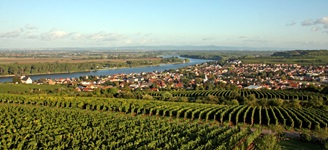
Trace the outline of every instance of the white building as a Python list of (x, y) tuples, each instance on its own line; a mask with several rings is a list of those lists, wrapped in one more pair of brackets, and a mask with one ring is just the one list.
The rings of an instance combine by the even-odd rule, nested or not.
[(33, 82), (33, 81), (30, 77), (22, 76), (19, 78), (21, 79), (21, 83), (26, 84), (32, 84)]

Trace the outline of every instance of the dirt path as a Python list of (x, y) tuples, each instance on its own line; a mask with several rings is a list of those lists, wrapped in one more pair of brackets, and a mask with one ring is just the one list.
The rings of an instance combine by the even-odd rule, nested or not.
[[(293, 138), (294, 139), (299, 139), (300, 137), (300, 133), (302, 132), (292, 131), (284, 131), (285, 135), (285, 137)], [(274, 132), (268, 129), (262, 129), (262, 134), (274, 134)], [(251, 128), (251, 131), (253, 132), (258, 129), (254, 128)]]

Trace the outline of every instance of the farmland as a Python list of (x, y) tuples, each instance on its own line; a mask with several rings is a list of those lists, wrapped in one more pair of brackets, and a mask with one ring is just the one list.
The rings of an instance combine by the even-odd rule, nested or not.
[[(0, 112), (8, 115), (0, 115), (2, 120), (1, 132), (2, 138), (0, 149), (25, 149), (46, 148), (44, 149), (54, 148), (67, 149), (65, 148), (94, 149), (155, 149), (159, 148), (170, 149), (219, 149), (226, 148), (230, 149), (243, 146), (247, 147), (259, 136), (259, 132), (252, 133), (249, 129), (241, 129), (237, 127), (222, 127), (206, 125), (199, 125), (195, 123), (177, 123), (178, 120), (158, 119), (149, 117), (122, 115), (123, 114), (100, 112), (96, 111), (90, 112), (73, 109), (65, 109), (41, 108), (22, 106), (12, 106), (0, 104)], [(243, 145), (238, 142), (242, 140), (247, 140)]]
[(97, 70), (101, 69), (120, 68), (128, 67), (151, 66), (155, 66), (161, 64), (165, 64), (180, 63), (188, 61), (175, 57), (163, 58), (159, 56), (174, 54), (172, 52), (152, 51), (145, 52), (141, 50), (135, 51), (119, 51), (119, 52), (111, 50), (90, 50), (78, 51), (72, 50), (68, 51), (60, 50), (45, 50), (35, 51), (31, 50), (29, 51), (0, 51), (0, 76), (28, 75), (43, 74), (65, 73), (80, 72)]
[(249, 57), (242, 57), (239, 59), (245, 63), (260, 63), (279, 64), (295, 64), (310, 65), (314, 65), (327, 64), (328, 62), (328, 54), (327, 50), (307, 51), (299, 51), (295, 50), (297, 51), (276, 52), (269, 56)]
[(244, 105), (236, 106), (218, 105), (214, 105), (191, 103), (177, 103), (157, 101), (113, 99), (96, 98), (98, 99), (94, 100), (95, 98), (61, 97), (43, 96), (16, 96), (8, 94), (4, 94), (0, 97), (1, 103), (24, 104), (55, 107), (72, 108), (77, 108), (89, 110), (108, 111), (114, 111), (132, 114), (156, 115), (157, 116), (180, 118), (195, 120), (214, 121), (222, 123), (240, 124), (261, 125), (280, 124), (287, 127), (303, 128), (314, 129), (327, 128), (328, 120), (328, 116), (323, 110), (308, 108), (296, 109), (298, 108), (268, 107), (252, 107)]
[[(145, 58), (140, 58), (114, 59), (92, 59), (74, 58), (16, 58), (0, 57), (0, 64), (14, 64), (12, 63), (21, 64), (42, 63), (73, 63), (98, 62), (118, 62), (135, 61), (145, 60)], [(159, 61), (162, 59), (160, 58), (146, 58), (146, 60), (153, 61)]]
[[(159, 148), (170, 149), (244, 149), (247, 147), (253, 148), (257, 146), (256, 141), (261, 141), (260, 132), (260, 128), (253, 132), (246, 128), (241, 129), (237, 126), (248, 126), (252, 127), (275, 125), (281, 125), (287, 128), (299, 130), (327, 130), (328, 116), (321, 110), (308, 108), (299, 109), (278, 107), (261, 107), (214, 105), (191, 103), (183, 103), (156, 101), (96, 98), (64, 97), (34, 95), (30, 96), (3, 94), (0, 97), (0, 107), (2, 124), (1, 128), (2, 142), (2, 148), (34, 148), (38, 147), (49, 148), (66, 148), (70, 147), (81, 148), (91, 147), (96, 148), (109, 148), (134, 149), (138, 148), (153, 149)], [(240, 143), (242, 140), (247, 142)]]
[[(240, 90), (210, 90), (188, 91), (172, 91), (171, 93), (173, 97), (191, 97), (193, 98), (210, 96), (210, 95), (218, 97), (231, 98), (236, 98), (239, 96), (243, 97), (247, 97), (253, 94), (257, 99), (275, 99), (279, 98), (285, 100), (291, 100), (295, 99), (307, 101), (311, 99), (310, 98), (315, 96), (321, 98), (325, 101), (328, 101), (328, 98), (326, 94), (317, 93), (304, 91), (299, 91), (277, 90), (254, 90), (242, 89)], [(165, 92), (141, 92), (144, 94), (148, 94), (156, 98), (160, 98)]]

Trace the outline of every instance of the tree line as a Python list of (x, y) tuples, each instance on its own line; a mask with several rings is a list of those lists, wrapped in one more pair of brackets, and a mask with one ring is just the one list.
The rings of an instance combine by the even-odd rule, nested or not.
[(99, 69), (111, 68), (130, 67), (134, 67), (152, 65), (157, 65), (161, 63), (181, 63), (185, 60), (183, 60), (179, 58), (164, 58), (160, 60), (131, 60), (120, 62), (114, 62), (110, 61), (102, 62), (93, 62), (71, 63), (61, 63), (57, 62), (53, 63), (48, 62), (46, 63), (40, 63), (20, 64), (16, 63), (10, 64), (1, 64), (0, 67), (0, 75), (28, 75), (37, 74), (60, 73), (65, 73), (76, 72), (91, 71)]

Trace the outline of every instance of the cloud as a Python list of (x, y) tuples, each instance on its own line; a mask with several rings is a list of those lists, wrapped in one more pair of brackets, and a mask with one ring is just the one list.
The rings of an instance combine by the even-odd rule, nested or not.
[(16, 30), (15, 30), (3, 33), (0, 33), (0, 38), (15, 38), (20, 36), (24, 31), (23, 29), (18, 29)]
[(152, 35), (152, 33), (148, 33), (144, 35), (146, 37)]
[(36, 39), (40, 37), (39, 35), (33, 34), (29, 34), (25, 35), (25, 38), (28, 39)]
[[(28, 24), (20, 28), (15, 30), (3, 32), (1, 33), (0, 31), (0, 39), (10, 38), (13, 39), (32, 39), (44, 41), (65, 40), (80, 41), (87, 42), (95, 44), (99, 44), (103, 43), (106, 44), (106, 42), (126, 42), (129, 37), (123, 34), (111, 32), (101, 31), (100, 32), (88, 33), (70, 32), (54, 28), (46, 32), (42, 32), (38, 31), (38, 27)], [(142, 34), (139, 35), (144, 36), (146, 35), (141, 33)], [(130, 43), (129, 41), (126, 43)]]
[(247, 36), (241, 36), (237, 37), (242, 39), (244, 38), (247, 38)]
[(137, 36), (141, 36), (146, 37), (152, 35), (152, 33), (146, 33), (138, 32), (134, 34)]
[(69, 35), (69, 33), (67, 33), (67, 32), (55, 29), (53, 29), (48, 32), (41, 34), (41, 40), (45, 40), (47, 41), (51, 40), (60, 39), (67, 37), (67, 35)]
[(250, 37), (245, 39), (242, 41), (249, 43), (262, 43), (269, 42), (261, 37)]
[(34, 30), (38, 29), (38, 27), (28, 24), (26, 26), (25, 24), (25, 29), (30, 30)]
[(322, 30), (320, 29), (322, 28), (318, 27), (315, 26), (311, 28), (311, 31), (315, 31), (314, 32)]
[(328, 25), (328, 16), (321, 18), (315, 21), (316, 24), (321, 24)]
[(212, 37), (211, 37), (206, 37), (201, 40), (206, 41), (211, 41), (216, 39)]
[(117, 41), (121, 39), (124, 39), (125, 37), (124, 35), (116, 33), (107, 33), (103, 31), (100, 31), (100, 32), (92, 34), (87, 36), (87, 39), (91, 40), (100, 41)]
[(307, 26), (314, 25), (314, 21), (311, 19), (306, 19), (308, 20), (304, 20), (301, 24), (303, 26)]
[(286, 26), (292, 26), (296, 25), (296, 22), (294, 21), (291, 22), (286, 24)]
[[(328, 16), (323, 17), (318, 19), (314, 19), (316, 20), (310, 19), (305, 20), (300, 24), (303, 26), (312, 26), (311, 31), (319, 31), (323, 29), (328, 29)], [(323, 31), (324, 33), (327, 31)]]
[(67, 35), (67, 36), (73, 40), (80, 40), (85, 39), (85, 35), (82, 34), (77, 32), (72, 32)]
[(48, 32), (44, 33), (40, 35), (41, 40), (45, 40), (47, 41), (63, 39), (80, 40), (85, 40), (101, 42), (104, 41), (118, 41), (125, 38), (125, 36), (121, 34), (115, 33), (108, 33), (104, 31), (96, 32), (98, 33), (84, 34), (76, 32), (68, 32), (60, 30), (54, 29), (53, 29)]

